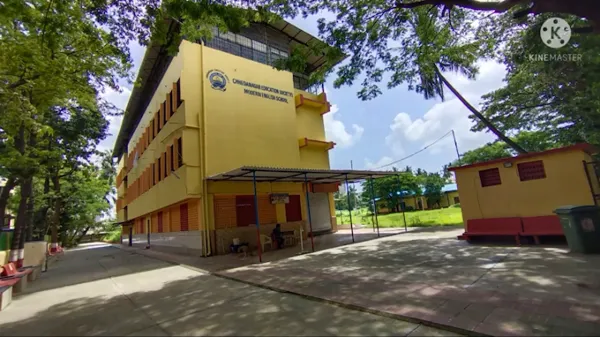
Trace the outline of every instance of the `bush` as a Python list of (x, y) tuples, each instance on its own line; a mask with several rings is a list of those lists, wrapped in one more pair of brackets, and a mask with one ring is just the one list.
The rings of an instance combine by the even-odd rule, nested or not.
[(451, 205), (450, 208), (461, 208), (460, 203), (456, 203), (458, 204)]
[(414, 207), (412, 206), (406, 206), (405, 209), (405, 211), (414, 211)]
[(106, 235), (105, 236), (103, 239), (103, 241), (113, 243), (117, 243), (121, 242), (121, 238), (122, 232), (120, 227), (114, 229)]

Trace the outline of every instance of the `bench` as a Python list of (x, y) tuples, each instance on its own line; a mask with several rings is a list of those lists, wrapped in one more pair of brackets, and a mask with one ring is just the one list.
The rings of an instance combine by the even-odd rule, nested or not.
[(14, 285), (14, 292), (19, 293), (23, 291), (27, 288), (28, 280), (30, 276), (34, 270), (32, 267), (26, 267), (18, 269), (15, 266), (13, 262), (9, 262), (9, 263), (3, 266), (0, 275), (0, 281), (7, 280), (17, 280)]
[(510, 218), (501, 218), (479, 219), (472, 219), (467, 221), (467, 226), (466, 230), (462, 235), (458, 236), (458, 240), (467, 240), (469, 243), (471, 237), (482, 236), (512, 236), (515, 238), (517, 245), (520, 245), (520, 239), (519, 234), (523, 231), (522, 228), (521, 218), (517, 217)]
[(520, 235), (523, 236), (533, 236), (536, 244), (539, 244), (539, 236), (565, 236), (558, 216), (554, 215), (549, 215), (547, 216), (525, 217), (522, 220), (523, 229)]
[(4, 310), (12, 301), (12, 286), (18, 282), (17, 278), (12, 280), (0, 281), (0, 311)]

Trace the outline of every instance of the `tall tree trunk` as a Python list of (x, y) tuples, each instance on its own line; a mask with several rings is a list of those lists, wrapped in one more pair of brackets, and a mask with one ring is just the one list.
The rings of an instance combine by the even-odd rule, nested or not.
[(35, 219), (37, 226), (38, 231), (38, 235), (42, 235), (42, 240), (48, 232), (50, 223), (48, 220), (48, 211), (50, 208), (50, 204), (52, 201), (47, 197), (50, 192), (50, 176), (47, 172), (44, 179), (44, 185), (43, 189), (44, 201), (43, 205), (36, 214)]
[(61, 207), (60, 188), (60, 181), (59, 172), (60, 171), (56, 170), (53, 175), (52, 179), (55, 196), (52, 216), (51, 223), (51, 252), (56, 252), (58, 245), (58, 232), (60, 220)]
[(27, 222), (27, 203), (31, 191), (32, 181), (32, 177), (23, 179), (23, 183), (21, 185), (21, 196), (18, 209), (12, 243), (11, 250), (10, 261), (16, 263), (18, 267), (21, 267), (24, 257), (24, 250), (21, 246), (21, 241), (24, 240), (25, 233)]
[(17, 184), (17, 179), (14, 177), (10, 177), (7, 181), (5, 186), (1, 189), (0, 194), (0, 228), (2, 228), (6, 225), (5, 223), (6, 209), (9, 197), (10, 197), (10, 193), (14, 188)]
[(488, 119), (484, 116), (463, 97), (449, 82), (443, 75), (437, 66), (438, 65), (434, 65), (435, 70), (437, 74), (441, 80), (448, 88), (465, 106), (472, 113), (494, 134), (521, 155), (528, 152), (520, 146), (495, 127)]
[(33, 181), (32, 179), (31, 189), (29, 199), (27, 205), (27, 222), (26, 220), (27, 228), (27, 234), (25, 239), (23, 243), (23, 248), (24, 246), (24, 242), (30, 242), (33, 240), (34, 222), (34, 196)]
[[(9, 260), (11, 262), (17, 262), (20, 255), (19, 249), (21, 237), (26, 221), (25, 217), (27, 202), (27, 194), (29, 191), (27, 184), (31, 181), (26, 178), (26, 172), (21, 172), (20, 184), (21, 188), (20, 191), (21, 197), (17, 213), (11, 245), (11, 250)], [(25, 154), (26, 145), (25, 138), (25, 125), (21, 123), (18, 133), (14, 139), (15, 147), (23, 157)]]

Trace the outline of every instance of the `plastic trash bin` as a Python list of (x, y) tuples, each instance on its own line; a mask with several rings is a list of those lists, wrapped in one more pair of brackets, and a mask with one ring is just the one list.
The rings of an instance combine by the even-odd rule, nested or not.
[(600, 253), (600, 207), (596, 206), (576, 206), (570, 205), (557, 208), (554, 213), (558, 215), (571, 252), (590, 254), (595, 254)]

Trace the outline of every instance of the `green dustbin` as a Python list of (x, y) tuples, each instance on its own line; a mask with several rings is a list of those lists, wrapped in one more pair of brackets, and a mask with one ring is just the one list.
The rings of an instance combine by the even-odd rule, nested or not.
[(558, 215), (571, 252), (589, 254), (600, 253), (600, 207), (594, 206), (563, 206), (556, 209), (554, 213)]

